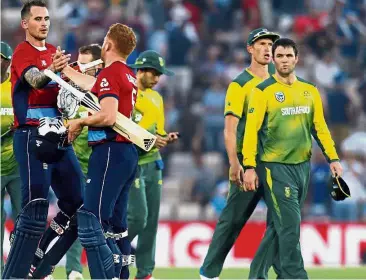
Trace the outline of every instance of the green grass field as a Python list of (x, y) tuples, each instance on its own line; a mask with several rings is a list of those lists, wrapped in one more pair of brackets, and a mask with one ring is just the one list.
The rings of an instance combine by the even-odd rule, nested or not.
[[(362, 267), (358, 268), (317, 268), (307, 269), (309, 276), (309, 278), (314, 279), (366, 279), (366, 267)], [(198, 269), (186, 268), (160, 268), (155, 270), (154, 275), (153, 275), (155, 279), (199, 279)], [(246, 269), (225, 269), (221, 275), (220, 279), (247, 279), (249, 273), (249, 269), (245, 268)], [(65, 271), (64, 267), (57, 267), (53, 275), (57, 279), (65, 279)], [(85, 279), (90, 279), (90, 276), (86, 267), (83, 272)], [(275, 275), (272, 270), (269, 277), (275, 280)], [(131, 280), (134, 275), (135, 270), (133, 267), (131, 270)]]

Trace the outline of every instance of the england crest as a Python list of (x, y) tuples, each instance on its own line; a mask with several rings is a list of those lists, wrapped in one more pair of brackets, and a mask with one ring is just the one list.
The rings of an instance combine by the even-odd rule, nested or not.
[(284, 103), (285, 97), (285, 96), (283, 92), (277, 92), (276, 94), (275, 92), (275, 97), (277, 101), (282, 103), (283, 101)]

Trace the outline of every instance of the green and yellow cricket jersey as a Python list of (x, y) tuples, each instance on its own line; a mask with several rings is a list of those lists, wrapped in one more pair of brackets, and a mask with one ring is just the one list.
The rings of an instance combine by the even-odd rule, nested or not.
[(1, 146), (1, 176), (5, 176), (12, 175), (16, 172), (17, 168), (17, 163), (13, 151), (13, 136), (10, 132), (10, 128), (14, 121), (14, 117), (12, 104), (11, 97), (11, 90), (10, 73), (8, 79), (1, 84)]
[[(76, 139), (73, 143), (73, 147), (75, 151), (77, 157), (80, 163), (82, 170), (84, 174), (87, 174), (88, 168), (88, 162), (92, 151), (91, 147), (88, 146), (88, 128), (84, 127), (81, 133)], [(87, 117), (88, 113), (84, 107), (80, 107), (75, 118)]]
[(233, 115), (239, 119), (237, 130), (237, 153), (241, 153), (243, 148), (244, 130), (245, 132), (246, 115), (249, 99), (250, 94), (255, 87), (264, 80), (256, 76), (247, 69), (245, 69), (242, 73), (237, 76), (229, 85), (226, 95), (224, 115)]
[[(133, 120), (141, 126), (150, 132), (155, 135), (166, 136), (167, 134), (164, 127), (165, 123), (164, 108), (163, 99), (159, 93), (151, 89), (148, 89), (144, 91), (138, 89), (138, 94), (133, 116)], [(148, 152), (142, 152), (142, 150), (139, 150), (139, 165), (149, 163), (161, 159), (161, 156), (157, 148), (153, 148)]]
[(296, 81), (291, 85), (284, 84), (273, 75), (255, 88), (251, 95), (248, 107), (246, 129), (243, 146), (245, 166), (256, 166), (257, 147), (258, 147), (259, 159), (265, 162), (274, 162), (288, 164), (296, 164), (309, 160), (311, 156), (312, 141), (311, 134), (315, 138), (329, 162), (339, 159), (336, 151), (335, 146), (324, 118), (322, 103), (319, 91), (314, 85), (298, 77)]

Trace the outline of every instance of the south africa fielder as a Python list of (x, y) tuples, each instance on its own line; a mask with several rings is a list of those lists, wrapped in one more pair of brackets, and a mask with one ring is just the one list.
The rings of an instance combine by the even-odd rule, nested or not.
[(1, 274), (3, 270), (3, 252), (4, 230), (4, 226), (6, 219), (6, 214), (4, 208), (4, 200), (6, 192), (9, 194), (11, 200), (12, 210), (12, 215), (14, 223), (21, 209), (21, 196), (20, 177), (17, 163), (13, 151), (13, 131), (10, 127), (13, 125), (14, 119), (13, 109), (11, 103), (11, 88), (9, 68), (13, 52), (10, 46), (5, 42), (1, 41), (0, 49), (1, 59), (1, 137), (1, 250), (0, 254), (1, 260)]
[(305, 269), (299, 243), (300, 233), (301, 215), (300, 211), (306, 197), (309, 181), (311, 151), (312, 147), (312, 136), (316, 139), (330, 165), (333, 176), (342, 176), (342, 168), (332, 138), (325, 121), (320, 93), (314, 85), (296, 76), (294, 71), (298, 58), (298, 51), (295, 42), (285, 37), (276, 41), (271, 49), (276, 70), (276, 74), (260, 84), (256, 86), (249, 101), (243, 147), (244, 155), (244, 185), (247, 190), (254, 190), (258, 185), (258, 179), (255, 169), (256, 168), (262, 185), (264, 189), (264, 198), (273, 219), (275, 228), (279, 241), (279, 256), (281, 268), (280, 279), (308, 279)]
[[(253, 88), (270, 76), (268, 67), (271, 61), (271, 50), (273, 42), (279, 38), (278, 34), (269, 31), (263, 28), (259, 28), (251, 32), (248, 38), (247, 49), (251, 56), (251, 65), (247, 68), (235, 79), (231, 82), (227, 91), (225, 106), (225, 143), (230, 165), (230, 188), (226, 206), (220, 216), (213, 235), (212, 240), (203, 264), (200, 270), (201, 279), (213, 278), (217, 278), (221, 273), (225, 259), (237, 238), (240, 232), (252, 214), (259, 201), (263, 195), (261, 191), (255, 192), (247, 192), (243, 190), (242, 181), (244, 173), (243, 168), (241, 164), (245, 150), (242, 149), (245, 124), (247, 118), (246, 113), (250, 94)], [(255, 264), (251, 278), (267, 278), (267, 274), (270, 267), (273, 263), (274, 256), (271, 244), (276, 237), (271, 221), (269, 220), (266, 236), (268, 248), (265, 248), (263, 256), (267, 258), (258, 262), (254, 260)]]
[(138, 241), (135, 254), (137, 270), (136, 279), (150, 279), (155, 266), (155, 250), (162, 185), (162, 172), (164, 165), (159, 150), (168, 144), (177, 140), (179, 135), (178, 132), (166, 133), (164, 126), (164, 108), (162, 95), (152, 89), (158, 82), (161, 75), (164, 74), (170, 76), (175, 74), (166, 68), (164, 59), (159, 54), (154, 51), (149, 50), (140, 54), (135, 63), (129, 67), (137, 69), (137, 78), (138, 94), (137, 101), (134, 113), (134, 121), (138, 123), (143, 127), (158, 137), (154, 148), (147, 153), (140, 150), (138, 165), (138, 175), (129, 193), (128, 216), (129, 239), (132, 241), (138, 234)]

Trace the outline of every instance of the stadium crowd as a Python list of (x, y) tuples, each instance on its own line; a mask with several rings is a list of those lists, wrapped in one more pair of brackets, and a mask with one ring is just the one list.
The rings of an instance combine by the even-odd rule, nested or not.
[[(312, 170), (312, 178), (304, 214), (305, 219), (345, 221), (366, 221), (366, 182), (364, 174), (366, 167), (366, 1), (360, 0), (157, 0), (74, 0), (67, 1), (53, 0), (49, 2), (52, 21), (49, 42), (61, 46), (69, 52), (75, 61), (79, 46), (91, 43), (102, 43), (106, 28), (114, 22), (122, 22), (132, 27), (138, 36), (138, 45), (127, 62), (134, 62), (139, 53), (147, 49), (156, 50), (167, 58), (167, 64), (176, 74), (173, 78), (164, 76), (156, 88), (164, 97), (167, 130), (180, 131), (181, 142), (163, 151), (165, 161), (163, 203), (161, 210), (161, 219), (216, 219), (225, 204), (225, 198), (228, 191), (228, 166), (223, 139), (225, 94), (228, 84), (248, 65), (249, 57), (246, 51), (246, 40), (249, 30), (262, 26), (267, 27), (295, 40), (300, 47), (300, 60), (296, 71), (297, 75), (316, 84), (322, 94), (327, 122), (335, 140), (345, 168), (344, 178), (351, 188), (352, 198), (340, 203), (332, 202), (326, 186), (330, 175), (328, 166), (315, 143)], [(2, 30), (2, 39), (14, 47), (24, 39), (18, 18), (21, 1), (2, 0), (2, 24), (10, 27)], [(259, 219), (264, 219), (265, 203), (255, 211)], [(11, 212), (10, 202), (6, 201), (7, 214)], [(184, 199), (185, 203), (175, 204), (175, 201)]]

